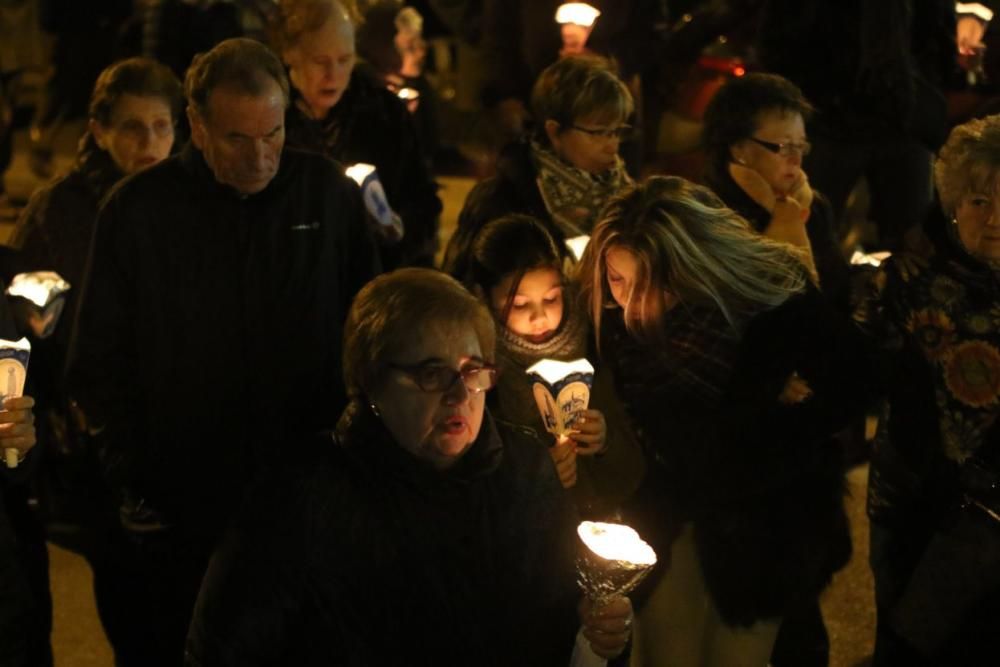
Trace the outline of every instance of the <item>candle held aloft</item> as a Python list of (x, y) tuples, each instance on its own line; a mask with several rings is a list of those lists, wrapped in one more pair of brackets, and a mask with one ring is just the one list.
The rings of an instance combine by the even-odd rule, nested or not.
[(600, 16), (601, 12), (594, 7), (586, 3), (572, 2), (574, 3), (564, 3), (558, 7), (555, 18), (556, 22), (560, 24), (571, 24), (586, 27), (592, 27), (597, 18)]

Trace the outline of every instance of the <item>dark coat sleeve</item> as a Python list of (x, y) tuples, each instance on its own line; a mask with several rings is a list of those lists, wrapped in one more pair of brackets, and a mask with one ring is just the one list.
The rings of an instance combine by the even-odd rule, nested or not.
[(100, 433), (101, 456), (105, 471), (115, 486), (136, 483), (141, 487), (132, 453), (142, 448), (146, 428), (143, 407), (139, 399), (136, 359), (135, 327), (130, 314), (135, 312), (134, 304), (139, 297), (135, 290), (136, 274), (134, 246), (130, 222), (122, 211), (121, 200), (113, 197), (99, 215), (89, 255), (76, 318), (68, 365), (68, 381), (71, 394), (81, 407), (92, 430)]

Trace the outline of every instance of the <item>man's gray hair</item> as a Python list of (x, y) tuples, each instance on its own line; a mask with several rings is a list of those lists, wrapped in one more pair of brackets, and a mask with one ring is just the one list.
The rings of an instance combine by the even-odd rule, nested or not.
[(283, 65), (277, 56), (262, 43), (248, 38), (233, 38), (221, 42), (208, 52), (195, 56), (185, 78), (185, 92), (188, 103), (203, 117), (206, 112), (208, 99), (212, 91), (219, 87), (229, 87), (253, 96), (264, 94), (266, 88), (266, 79), (270, 78), (278, 84), (282, 91), (286, 107), (290, 99), (289, 82)]

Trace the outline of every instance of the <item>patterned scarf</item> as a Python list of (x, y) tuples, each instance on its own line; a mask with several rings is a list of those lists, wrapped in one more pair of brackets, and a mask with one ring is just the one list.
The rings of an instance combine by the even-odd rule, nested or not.
[(547, 210), (558, 227), (569, 237), (590, 234), (600, 212), (607, 200), (633, 182), (625, 170), (623, 161), (617, 155), (615, 164), (603, 173), (595, 175), (570, 165), (549, 150), (532, 141), (531, 153), (537, 176), (537, 184)]

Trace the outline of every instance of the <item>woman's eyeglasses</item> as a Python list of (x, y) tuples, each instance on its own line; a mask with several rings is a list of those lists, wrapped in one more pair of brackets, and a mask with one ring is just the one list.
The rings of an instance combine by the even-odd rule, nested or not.
[(756, 143), (771, 152), (786, 157), (790, 157), (793, 155), (807, 156), (811, 151), (811, 146), (810, 142), (794, 143), (789, 142), (785, 143), (777, 143), (761, 140), (750, 136), (750, 140)]
[(414, 380), (418, 387), (426, 393), (450, 391), (461, 377), (469, 393), (477, 394), (490, 389), (496, 385), (497, 377), (497, 369), (495, 365), (489, 364), (465, 366), (459, 370), (437, 364), (402, 365), (390, 363), (389, 367), (402, 372)]
[(633, 128), (629, 125), (623, 125), (613, 128), (604, 128), (596, 129), (586, 128), (574, 125), (569, 125), (571, 129), (584, 133), (591, 136), (607, 139), (611, 139), (615, 138), (621, 140), (627, 139), (631, 136)]

